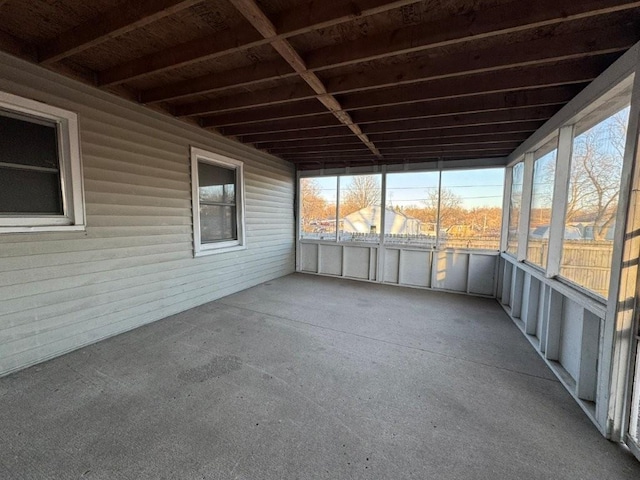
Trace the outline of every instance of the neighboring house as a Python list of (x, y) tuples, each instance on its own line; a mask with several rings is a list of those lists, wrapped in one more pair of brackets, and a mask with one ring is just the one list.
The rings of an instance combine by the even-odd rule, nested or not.
[[(376, 233), (380, 233), (381, 217), (381, 207), (376, 205), (363, 208), (346, 216), (341, 219), (341, 228), (344, 232), (365, 234)], [(385, 208), (385, 234), (410, 235), (419, 235), (421, 232), (421, 222), (417, 219), (396, 211), (390, 208)]]

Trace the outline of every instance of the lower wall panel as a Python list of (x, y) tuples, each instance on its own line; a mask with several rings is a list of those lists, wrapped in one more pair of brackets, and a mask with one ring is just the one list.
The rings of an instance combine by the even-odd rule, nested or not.
[(381, 247), (376, 244), (343, 244), (302, 240), (299, 244), (298, 255), (299, 270), (303, 272), (345, 277), (414, 287), (429, 288), (487, 296), (495, 296), (498, 256), (497, 252), (470, 251), (434, 251), (425, 249), (405, 248), (401, 246)]
[(606, 435), (606, 425), (596, 417), (598, 401), (606, 402), (606, 398), (598, 398), (597, 393), (608, 389), (598, 387), (598, 365), (603, 363), (599, 356), (603, 348), (603, 325), (606, 314), (606, 305), (567, 285), (555, 280), (546, 278), (542, 272), (530, 266), (504, 255), (499, 263), (502, 287), (498, 291), (498, 298), (516, 324), (601, 432)]

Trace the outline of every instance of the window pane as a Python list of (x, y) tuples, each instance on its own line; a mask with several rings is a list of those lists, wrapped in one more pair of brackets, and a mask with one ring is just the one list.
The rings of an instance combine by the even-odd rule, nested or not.
[(381, 175), (368, 175), (346, 176), (340, 177), (340, 241), (358, 241), (375, 242), (379, 241), (381, 193)]
[(235, 169), (220, 166), (202, 162), (198, 162), (199, 198), (201, 203), (236, 204), (235, 193), (235, 180), (236, 174)]
[(542, 267), (546, 267), (548, 251), (548, 243), (550, 227), (557, 153), (557, 138), (552, 143), (551, 151), (546, 147), (541, 148), (535, 155), (532, 192), (527, 249), (527, 260)]
[(63, 210), (59, 172), (47, 172), (0, 167), (0, 214), (7, 215), (42, 214), (53, 215), (63, 215)]
[(401, 243), (434, 248), (436, 240), (439, 172), (424, 172), (420, 173), (396, 173), (387, 175), (386, 188), (386, 197), (387, 207), (385, 215), (385, 243)]
[(336, 226), (337, 184), (337, 177), (326, 177), (304, 178), (300, 179), (301, 205), (301, 238), (312, 239), (335, 240)]
[(42, 120), (29, 120), (28, 116), (0, 111), (0, 163), (33, 166), (58, 170), (59, 166), (57, 139), (57, 127), (55, 123)]
[(499, 168), (487, 169), (459, 170), (442, 172), (440, 195), (440, 207), (439, 211), (440, 227), (440, 248), (472, 248), (498, 250), (500, 242), (500, 238), (504, 181), (504, 168)]
[[(593, 118), (587, 118), (575, 126), (577, 135), (574, 139), (567, 199), (567, 207), (560, 274), (586, 288), (606, 297), (608, 293), (615, 224), (615, 217), (617, 212), (624, 150), (629, 112), (629, 106), (604, 118), (594, 125)], [(606, 105), (597, 111), (608, 110)]]
[(235, 206), (217, 205), (200, 205), (200, 212), (201, 243), (211, 243), (220, 241), (237, 240), (237, 219)]
[(524, 168), (524, 163), (520, 162), (513, 167), (512, 172), (512, 179), (511, 194), (509, 210), (509, 222), (507, 244), (507, 252), (513, 255), (517, 255), (518, 243), (518, 232), (521, 207), (523, 180)]

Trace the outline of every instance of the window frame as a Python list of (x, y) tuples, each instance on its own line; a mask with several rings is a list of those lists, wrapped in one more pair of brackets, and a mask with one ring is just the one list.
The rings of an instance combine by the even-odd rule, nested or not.
[(38, 120), (56, 123), (60, 181), (63, 211), (62, 215), (40, 214), (0, 215), (0, 233), (21, 233), (67, 231), (82, 231), (86, 229), (86, 217), (84, 197), (83, 178), (80, 148), (78, 118), (76, 113), (40, 102), (0, 91), (0, 110), (33, 118), (36, 124)]
[[(194, 257), (241, 250), (247, 249), (245, 231), (245, 205), (244, 162), (216, 153), (193, 146), (190, 148), (191, 168), (192, 198), (193, 241)], [(210, 243), (202, 243), (201, 238), (201, 231), (198, 166), (200, 162), (235, 170), (236, 210), (237, 239)]]

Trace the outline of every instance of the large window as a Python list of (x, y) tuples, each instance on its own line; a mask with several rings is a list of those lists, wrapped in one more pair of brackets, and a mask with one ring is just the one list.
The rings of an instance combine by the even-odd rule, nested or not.
[(459, 170), (443, 171), (441, 180), (439, 218), (439, 244), (441, 248), (466, 248), (499, 250), (502, 215), (502, 206), (504, 183), (504, 168), (494, 168), (492, 169)]
[(556, 167), (557, 149), (557, 138), (536, 151), (534, 155), (534, 163), (532, 191), (527, 249), (527, 260), (532, 263), (545, 268), (547, 262), (549, 237)]
[(77, 119), (74, 113), (5, 93), (0, 93), (0, 232), (19, 232), (76, 229), (84, 228), (84, 210)]
[(221, 252), (244, 247), (243, 206), (243, 163), (236, 160), (196, 148), (191, 148), (194, 218), (194, 253), (198, 255)]
[(509, 217), (507, 241), (507, 252), (513, 255), (517, 255), (518, 243), (518, 235), (521, 207), (524, 170), (524, 162), (520, 162), (512, 168), (512, 175), (511, 194), (509, 206)]
[(504, 168), (487, 169), (390, 173), (385, 176), (386, 191), (382, 192), (382, 174), (333, 176), (327, 177), (304, 177), (300, 179), (300, 239), (325, 240), (347, 242), (381, 242), (380, 234), (384, 232), (383, 243), (387, 245), (407, 245), (424, 248), (468, 248), (498, 250), (500, 240), (500, 229), (504, 176)]
[(621, 106), (619, 97), (612, 99), (613, 105), (607, 103), (575, 125), (566, 209), (565, 225), (560, 272), (562, 276), (602, 296), (607, 297), (610, 279), (615, 225), (620, 190), (623, 158), (629, 113), (628, 96)]

